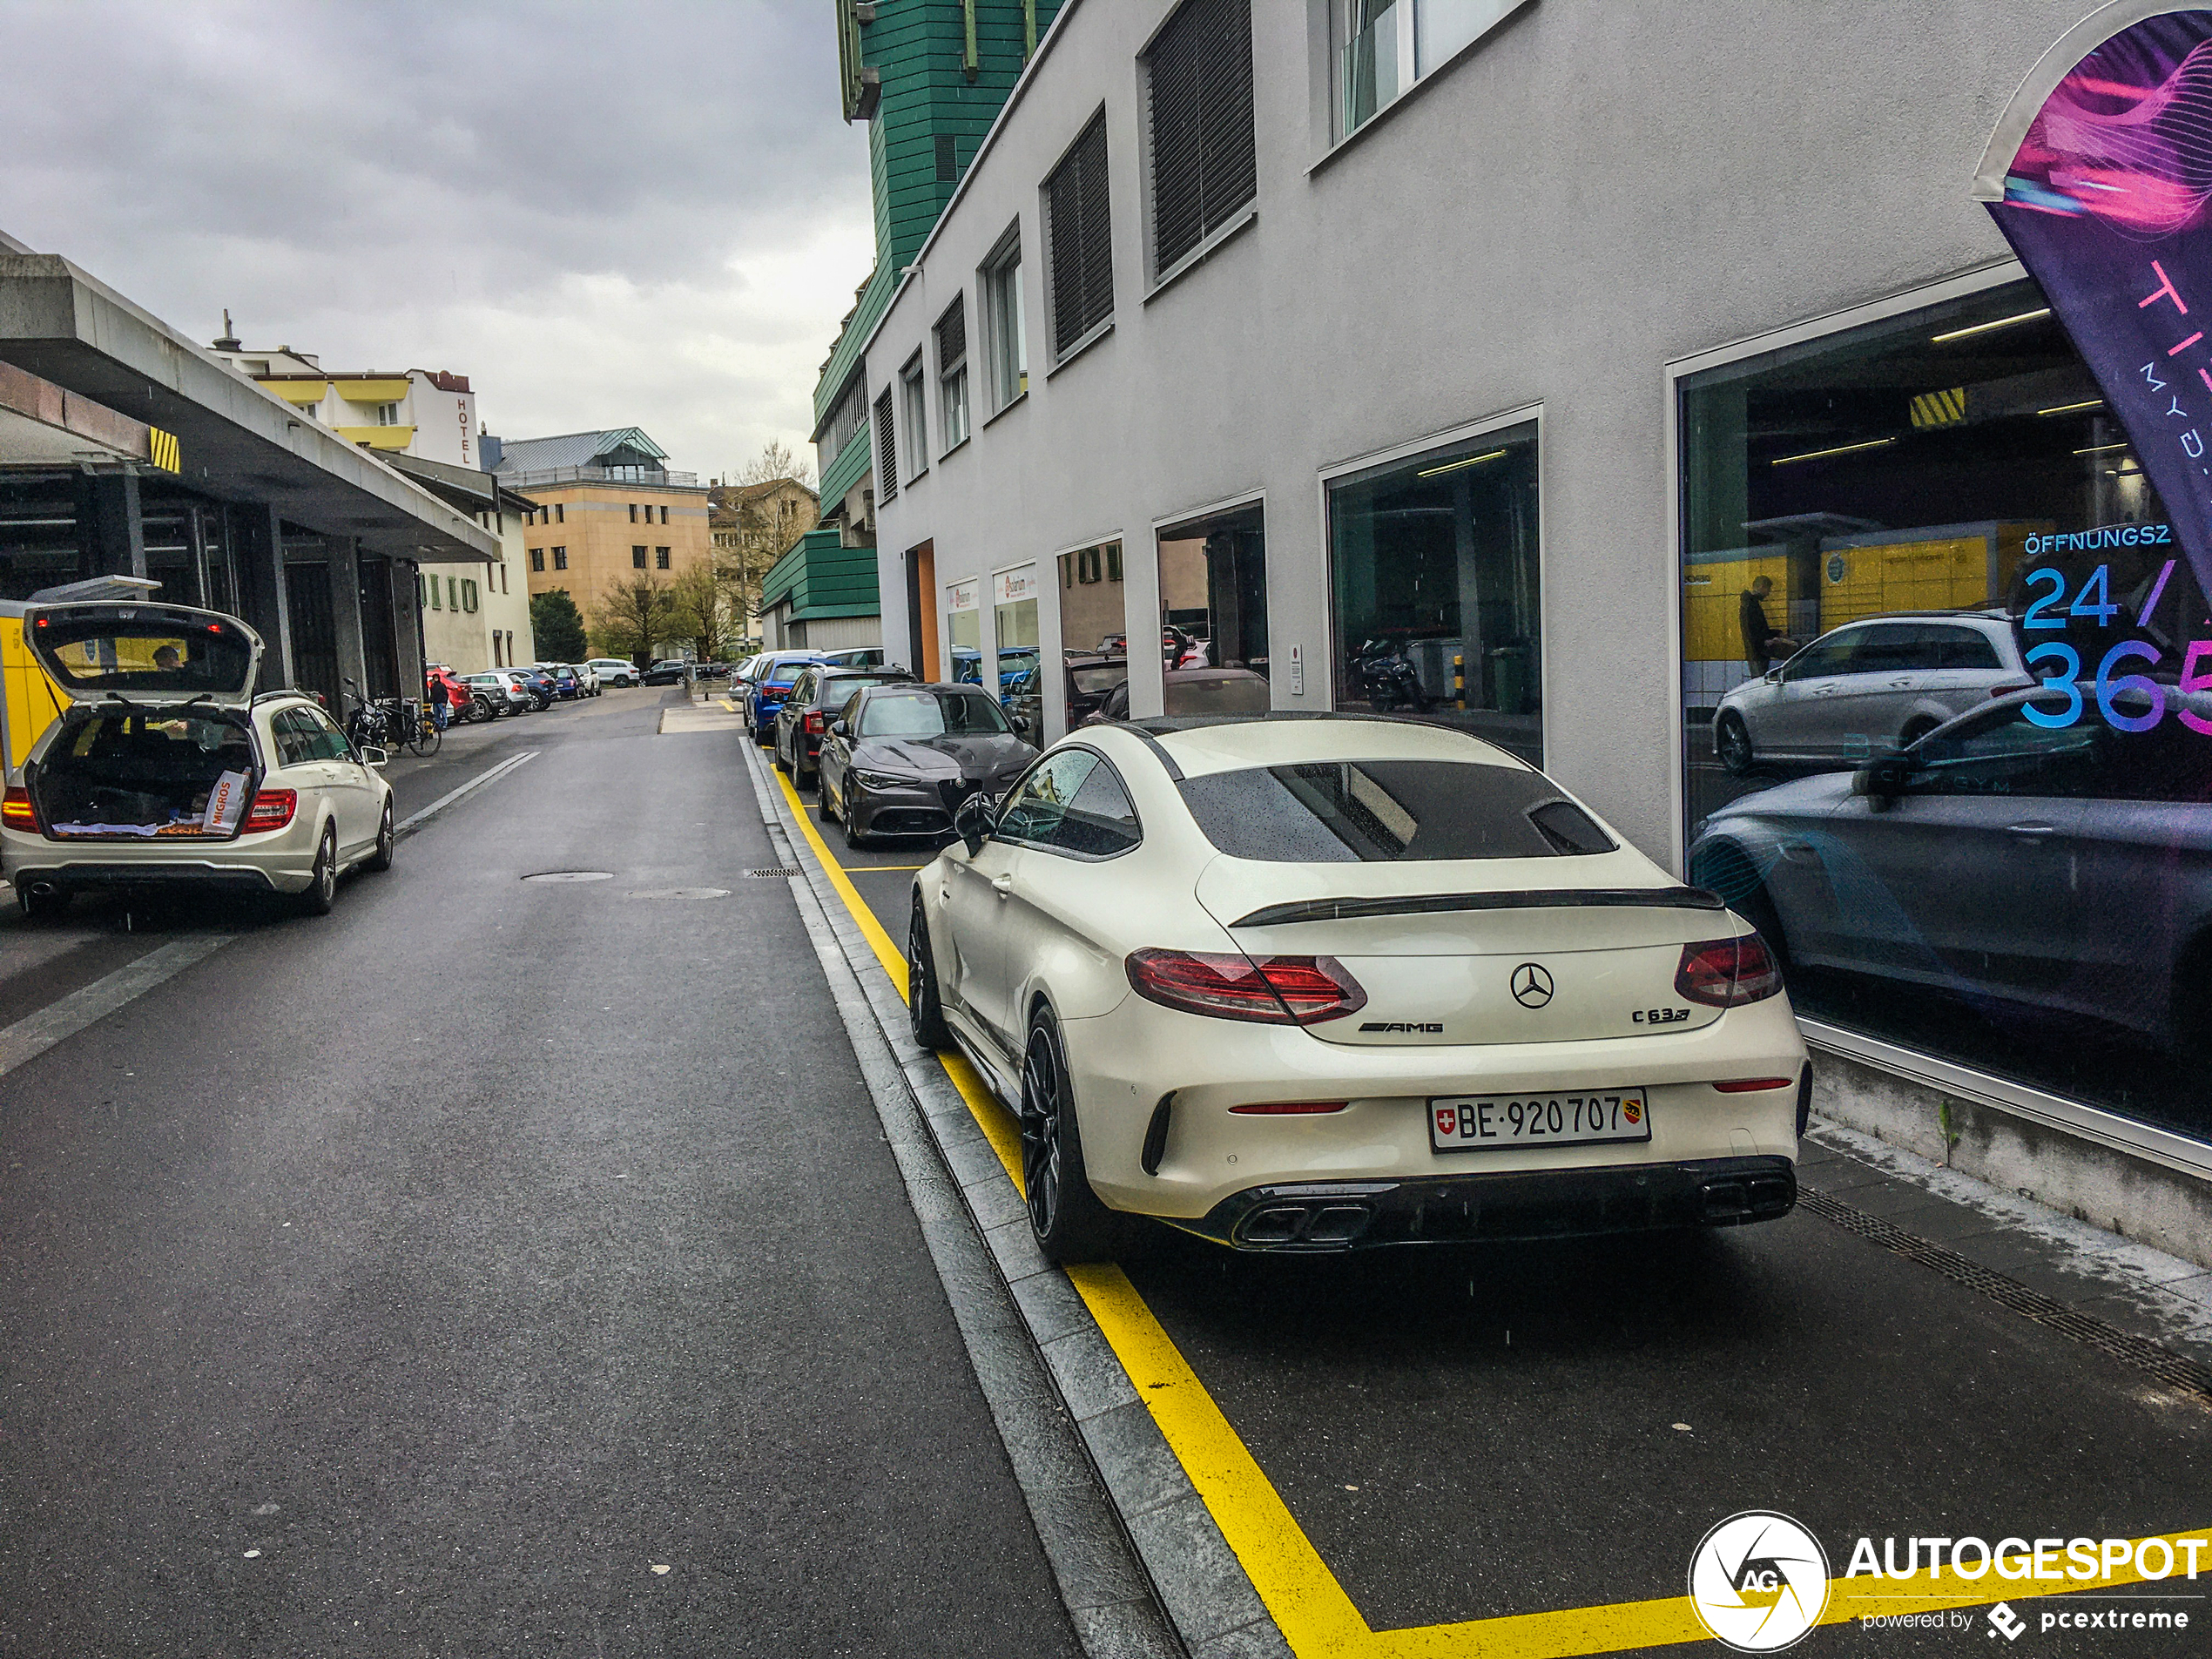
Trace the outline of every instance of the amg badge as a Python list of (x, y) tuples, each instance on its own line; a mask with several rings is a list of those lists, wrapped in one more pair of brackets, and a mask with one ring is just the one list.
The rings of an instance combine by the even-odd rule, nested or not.
[(1359, 1028), (1362, 1033), (1440, 1034), (1445, 1030), (1442, 1022), (1367, 1022)]

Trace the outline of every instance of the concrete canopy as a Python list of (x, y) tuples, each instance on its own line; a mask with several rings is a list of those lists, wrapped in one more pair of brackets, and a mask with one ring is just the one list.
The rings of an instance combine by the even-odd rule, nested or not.
[(363, 552), (401, 559), (491, 563), (499, 558), (498, 539), (396, 470), (291, 408), (58, 256), (0, 252), (0, 360), (178, 438), (181, 482), (216, 498), (266, 503), (290, 523), (320, 535), (358, 538)]

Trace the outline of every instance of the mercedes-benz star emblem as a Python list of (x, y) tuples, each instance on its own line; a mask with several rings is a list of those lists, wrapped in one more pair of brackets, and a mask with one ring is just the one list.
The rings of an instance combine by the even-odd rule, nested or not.
[(1514, 997), (1524, 1008), (1534, 1009), (1544, 1007), (1552, 1000), (1554, 988), (1553, 978), (1543, 967), (1532, 961), (1515, 967), (1511, 975), (1510, 987)]

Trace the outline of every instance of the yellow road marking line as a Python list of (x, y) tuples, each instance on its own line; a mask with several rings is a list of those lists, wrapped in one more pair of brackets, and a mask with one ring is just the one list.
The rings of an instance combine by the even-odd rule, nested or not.
[(912, 873), (928, 867), (921, 865), (911, 866), (882, 866), (839, 867), (848, 873)]
[[(1710, 1640), (1687, 1596), (1501, 1616), (1377, 1632), (1369, 1626), (1237, 1433), (1120, 1267), (1103, 1264), (1068, 1269), (1071, 1280), (1298, 1659), (1563, 1659)], [(1904, 1581), (1868, 1577), (1833, 1580), (1823, 1624), (1843, 1623), (1865, 1616), (1970, 1608), (2147, 1581), (2131, 1567), (2090, 1581), (1977, 1579), (1934, 1573)], [(938, 1057), (1015, 1186), (1022, 1190), (1018, 1124), (964, 1057), (954, 1051)], [(904, 961), (806, 819), (790, 781), (777, 776), (802, 831), (902, 997), (906, 995)], [(2207, 1529), (2162, 1535), (2169, 1548)]]

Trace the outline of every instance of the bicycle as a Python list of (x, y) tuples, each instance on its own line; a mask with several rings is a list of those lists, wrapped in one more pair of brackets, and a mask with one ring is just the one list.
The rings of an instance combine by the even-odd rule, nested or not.
[(408, 746), (419, 757), (427, 758), (438, 752), (442, 746), (444, 732), (435, 720), (434, 711), (426, 704), (408, 698), (406, 707), (412, 717), (411, 737)]

